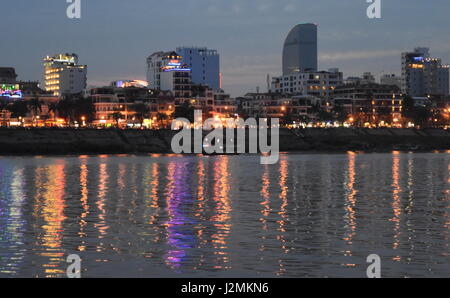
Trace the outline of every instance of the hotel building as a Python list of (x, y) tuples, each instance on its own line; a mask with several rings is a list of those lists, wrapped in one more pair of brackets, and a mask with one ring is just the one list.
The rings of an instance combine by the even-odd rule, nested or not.
[(87, 76), (87, 65), (78, 65), (78, 56), (75, 54), (59, 54), (52, 57), (48, 56), (44, 58), (44, 74), (45, 90), (53, 92), (53, 95), (60, 96), (82, 92), (86, 88)]
[(417, 48), (412, 52), (408, 52), (402, 53), (402, 91), (412, 97), (419, 97), (435, 95), (445, 96), (449, 95), (449, 65), (442, 65), (441, 59), (435, 58), (430, 58), (429, 49), (427, 48)]
[(358, 83), (340, 85), (334, 90), (333, 101), (335, 106), (340, 107), (347, 113), (354, 116), (360, 115), (361, 122), (360, 125), (362, 125), (366, 122), (374, 123), (378, 124), (382, 122), (392, 124), (401, 120), (402, 116), (403, 95), (398, 87), (394, 85), (383, 85), (375, 83), (368, 83), (364, 84)]
[(218, 90), (222, 88), (221, 85), (220, 62), (220, 56), (216, 50), (209, 49), (205, 47), (180, 47), (175, 50), (182, 58), (182, 63), (187, 65), (191, 70), (191, 78), (193, 83), (196, 84), (207, 85), (214, 90)]
[(191, 70), (186, 63), (181, 62), (183, 57), (174, 52), (156, 52), (147, 58), (147, 80), (150, 88), (152, 89), (166, 91), (172, 91), (175, 97), (182, 97), (187, 98), (191, 97)]
[(336, 69), (330, 69), (329, 71), (309, 72), (302, 72), (294, 73), (280, 77), (276, 77), (272, 79), (272, 85), (271, 92), (293, 95), (314, 96), (324, 98), (330, 98), (335, 88), (343, 83), (343, 73)]

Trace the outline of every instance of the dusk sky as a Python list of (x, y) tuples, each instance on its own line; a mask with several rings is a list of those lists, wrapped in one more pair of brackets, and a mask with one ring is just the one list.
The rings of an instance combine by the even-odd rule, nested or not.
[(218, 50), (221, 55), (221, 69), (224, 76), (224, 90), (235, 96), (254, 91), (258, 85), (262, 91), (266, 91), (266, 75), (276, 76), (281, 73), (281, 57), (283, 42), (290, 29), (297, 24), (310, 22), (319, 24), (319, 69), (326, 70), (331, 67), (339, 67), (346, 77), (370, 71), (377, 77), (383, 73), (400, 73), (400, 56), (402, 51), (411, 50), (417, 46), (431, 47), (431, 55), (442, 58), (444, 63), (450, 63), (450, 2), (446, 0), (382, 0), (382, 20), (369, 20), (366, 15), (367, 0), (166, 0), (162, 1), (142, 0), (82, 0), (82, 18), (76, 21), (66, 17), (67, 0), (32, 1), (28, 0), (2, 0), (2, 16), (0, 20), (3, 36), (0, 48), (0, 67), (15, 67), (20, 80), (42, 80), (42, 60), (44, 56), (64, 52), (77, 53), (80, 57), (80, 64), (88, 64), (88, 86), (105, 85), (114, 80), (125, 79), (146, 79), (146, 57), (156, 51), (174, 49), (178, 46), (205, 46)]

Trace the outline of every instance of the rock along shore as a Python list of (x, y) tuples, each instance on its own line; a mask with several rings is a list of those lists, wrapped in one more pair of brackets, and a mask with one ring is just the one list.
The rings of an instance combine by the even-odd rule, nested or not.
[[(96, 129), (56, 129), (48, 128), (44, 129), (0, 128), (0, 155), (62, 155), (85, 154), (129, 154), (138, 153), (145, 154), (149, 153), (162, 154), (172, 153), (171, 146), (172, 137), (178, 132), (167, 130), (129, 130), (107, 129), (100, 130)], [(352, 151), (385, 152), (394, 150), (407, 151), (421, 151), (450, 150), (450, 132), (442, 129), (422, 129), (424, 130), (383, 128), (377, 129), (347, 128), (340, 128), (320, 129), (313, 128), (298, 130), (280, 129), (280, 152), (335, 152)], [(205, 136), (209, 132), (204, 132)]]

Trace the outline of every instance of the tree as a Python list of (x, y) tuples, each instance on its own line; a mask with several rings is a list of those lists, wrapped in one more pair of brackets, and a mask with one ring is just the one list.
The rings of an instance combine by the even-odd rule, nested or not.
[(95, 114), (95, 108), (90, 98), (85, 99), (80, 96), (67, 96), (62, 100), (60, 100), (58, 104), (56, 109), (59, 116), (65, 119), (70, 123), (74, 121), (80, 121), (84, 117), (87, 122), (91, 122), (94, 118)]
[(29, 99), (28, 106), (29, 110), (33, 113), (34, 117), (40, 116), (40, 114), (42, 111), (42, 104), (38, 98), (34, 98), (30, 100)]
[(11, 112), (11, 118), (15, 118), (26, 117), (29, 111), (28, 105), (27, 102), (23, 101), (16, 101), (14, 102), (6, 108)]
[(93, 121), (95, 116), (95, 107), (93, 103), (91, 98), (78, 98), (73, 101), (72, 108), (73, 109), (72, 113), (77, 121), (79, 121), (83, 118), (89, 123)]
[(429, 119), (432, 115), (429, 107), (425, 106), (415, 106), (414, 100), (412, 97), (408, 96), (404, 99), (403, 104), (402, 114), (404, 119), (408, 119), (414, 123), (419, 125), (423, 127), (428, 125), (428, 121)]
[(57, 111), (60, 117), (64, 118), (68, 123), (72, 122), (73, 118), (74, 118), (73, 114), (74, 106), (73, 102), (69, 99), (62, 99), (64, 100), (60, 100), (57, 105)]
[(333, 109), (334, 117), (338, 122), (342, 123), (346, 121), (348, 117), (348, 114), (345, 110), (342, 104), (336, 104)]
[(110, 117), (116, 121), (116, 126), (119, 127), (119, 123), (122, 118), (122, 114), (118, 111), (115, 112), (111, 114), (110, 113)]
[(319, 121), (328, 122), (333, 120), (333, 115), (330, 113), (326, 111), (321, 109), (317, 114)]
[(292, 124), (294, 120), (291, 114), (290, 113), (286, 113), (280, 120), (281, 120), (281, 124), (286, 125)]
[[(159, 123), (163, 123), (164, 124), (165, 121), (169, 119), (169, 118), (166, 114), (162, 113), (157, 113), (157, 120)], [(161, 125), (164, 127), (166, 125)]]
[(48, 112), (53, 114), (53, 119), (55, 123), (56, 121), (56, 116), (58, 112), (58, 103), (54, 102), (53, 102), (48, 105)]
[(135, 113), (136, 117), (140, 122), (141, 126), (143, 126), (144, 120), (148, 115), (150, 111), (150, 110), (149, 106), (143, 103), (139, 103), (132, 105), (131, 108)]
[(412, 97), (408, 96), (407, 95), (403, 101), (402, 114), (403, 118), (410, 119), (412, 120), (414, 117), (414, 101)]
[(185, 102), (184, 104), (175, 108), (174, 117), (175, 119), (180, 118), (184, 118), (188, 120), (192, 123), (194, 123), (195, 119), (194, 118), (194, 113), (195, 109), (188, 103), (190, 102)]

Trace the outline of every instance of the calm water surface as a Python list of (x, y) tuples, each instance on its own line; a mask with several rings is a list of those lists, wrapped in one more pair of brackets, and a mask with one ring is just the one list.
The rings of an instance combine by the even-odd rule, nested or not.
[(212, 157), (180, 156), (0, 157), (0, 277), (65, 277), (67, 255), (75, 253), (82, 257), (83, 277), (365, 277), (367, 256), (374, 253), (382, 257), (382, 276), (387, 277), (450, 277), (449, 231), (450, 223), (449, 153), (409, 154), (404, 153), (382, 154), (287, 154), (281, 156), (279, 165), (261, 166), (257, 156), (222, 156)]

